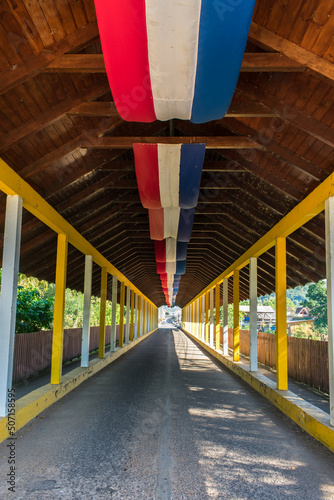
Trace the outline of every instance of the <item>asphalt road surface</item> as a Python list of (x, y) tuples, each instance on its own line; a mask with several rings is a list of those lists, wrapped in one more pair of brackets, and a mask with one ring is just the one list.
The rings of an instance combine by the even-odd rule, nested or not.
[(334, 499), (334, 455), (304, 432), (268, 402), (225, 369), (218, 366), (179, 330), (163, 329), (153, 334), (124, 356), (86, 382), (47, 410), (17, 433), (15, 445), (15, 493), (8, 491), (6, 480), (9, 469), (8, 458), (10, 449), (8, 440), (0, 445), (0, 499), (74, 499), (188, 500), (223, 499)]

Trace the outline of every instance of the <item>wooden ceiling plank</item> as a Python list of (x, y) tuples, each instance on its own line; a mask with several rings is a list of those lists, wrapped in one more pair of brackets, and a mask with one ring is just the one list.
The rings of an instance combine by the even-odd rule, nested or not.
[(281, 119), (297, 127), (313, 137), (325, 143), (333, 148), (334, 146), (334, 131), (333, 129), (301, 111), (297, 108), (269, 94), (261, 88), (239, 81), (238, 84), (238, 89), (251, 98), (260, 100), (271, 109), (276, 111)]
[(22, 139), (50, 125), (64, 117), (69, 109), (77, 106), (82, 100), (95, 99), (108, 92), (109, 88), (108, 84), (103, 83), (86, 90), (78, 94), (74, 98), (70, 98), (54, 106), (48, 110), (38, 115), (38, 117), (32, 119), (15, 129), (0, 137), (0, 151), (2, 151), (13, 145)]
[(261, 149), (262, 146), (248, 137), (236, 136), (220, 136), (214, 137), (210, 136), (198, 137), (146, 137), (103, 137), (99, 138), (83, 139), (81, 143), (81, 148), (116, 149), (132, 149), (134, 143), (147, 143), (178, 144), (182, 143), (184, 144), (205, 143), (207, 149)]
[(85, 26), (72, 33), (71, 33), (61, 40), (50, 45), (46, 49), (23, 62), (16, 65), (10, 69), (2, 72), (0, 84), (0, 94), (2, 94), (41, 72), (41, 70), (51, 62), (70, 50), (79, 50), (91, 43), (98, 38), (98, 30), (96, 22), (91, 22)]
[(249, 39), (254, 43), (262, 48), (275, 50), (320, 74), (324, 76), (333, 82), (334, 80), (334, 67), (332, 63), (315, 54), (280, 36), (253, 22), (252, 21), (249, 33)]

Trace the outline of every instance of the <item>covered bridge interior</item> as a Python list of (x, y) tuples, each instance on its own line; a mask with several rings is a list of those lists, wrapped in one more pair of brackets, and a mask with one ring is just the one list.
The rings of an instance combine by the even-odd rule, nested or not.
[[(155, 244), (151, 237), (148, 211), (142, 204), (136, 177), (134, 144), (206, 144), (202, 175), (191, 237), (187, 249), (186, 271), (181, 278), (175, 304), (183, 309), (184, 330), (198, 336), (199, 299), (215, 288), (216, 311), (222, 300), (237, 303), (251, 295), (249, 258), (257, 257), (257, 297), (275, 292), (279, 281), (285, 297), (285, 268), (287, 288), (323, 280), (334, 257), (333, 222), (325, 227), (325, 203), (334, 196), (334, 91), (334, 31), (333, 0), (256, 0), (239, 78), (229, 108), (224, 117), (200, 124), (178, 118), (146, 123), (123, 120), (109, 86), (93, 0), (0, 0), (0, 268), (5, 240), (6, 201), (14, 194), (23, 199), (23, 212), (19, 272), (54, 283), (59, 262), (66, 271), (63, 286), (84, 292), (85, 256), (93, 255), (92, 294), (98, 296), (105, 285), (108, 300), (114, 296), (112, 280), (107, 281), (107, 273), (118, 278), (118, 290), (124, 307), (124, 285), (151, 307), (145, 334), (157, 326), (157, 308), (166, 303), (156, 264)], [(330, 327), (331, 426), (334, 425), (334, 398), (332, 317)], [(57, 364), (51, 378), (51, 385), (61, 382), (61, 340), (52, 361)], [(286, 343), (285, 302), (280, 304), (280, 339)], [(124, 98), (129, 109), (136, 109), (142, 97), (135, 91)], [(238, 6), (243, 2), (217, 2), (217, 16)], [(285, 371), (287, 354), (279, 339), (278, 370)], [(63, 331), (61, 313), (55, 309), (55, 330), (61, 339)], [(334, 449), (333, 429), (327, 422), (326, 433), (329, 448)], [(67, 263), (61, 248), (63, 234), (69, 236)], [(238, 275), (238, 294), (232, 279), (225, 281), (227, 288), (219, 285), (235, 271)], [(287, 390), (287, 371), (282, 380), (278, 376), (277, 389)], [(234, 361), (239, 362), (239, 339), (234, 345)], [(275, 246), (275, 238), (284, 238), (284, 248)], [(333, 270), (328, 289), (334, 290)], [(8, 336), (9, 351), (14, 336)], [(329, 216), (334, 217), (332, 203)]]

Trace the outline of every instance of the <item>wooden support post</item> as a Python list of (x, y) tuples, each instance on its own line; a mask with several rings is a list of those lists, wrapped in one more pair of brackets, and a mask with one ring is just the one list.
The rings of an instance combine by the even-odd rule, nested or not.
[(106, 311), (107, 289), (107, 268), (103, 267), (101, 270), (101, 285), (100, 308), (100, 314), (99, 337), (99, 352), (98, 357), (102, 359), (105, 357), (105, 337), (106, 315)]
[(334, 313), (333, 309), (334, 305), (334, 199), (332, 197), (326, 200), (325, 205), (326, 229), (326, 266), (327, 288), (327, 300), (328, 322), (328, 357), (329, 379), (329, 390), (330, 412), (330, 425), (334, 427)]
[(223, 355), (226, 356), (228, 355), (228, 278), (223, 279)]
[(134, 334), (134, 338), (138, 338), (139, 336), (138, 316), (138, 295), (136, 292), (135, 297), (135, 323)]
[(16, 319), (17, 287), (18, 281), (20, 251), (22, 218), (22, 199), (18, 196), (7, 196), (6, 207), (2, 270), (2, 278), (0, 300), (0, 417), (5, 417), (8, 413), (8, 393), (12, 388), (12, 381), (14, 350), (15, 329)]
[(90, 314), (91, 306), (92, 284), (92, 275), (93, 259), (91, 255), (86, 255), (85, 258), (84, 290), (83, 309), (83, 321), (82, 334), (81, 357), (81, 367), (89, 367), (89, 354), (90, 332)]
[(129, 343), (130, 337), (130, 305), (131, 291), (129, 287), (127, 287), (126, 294), (126, 318), (125, 337), (125, 343)]
[(58, 384), (61, 382), (62, 368), (63, 346), (64, 321), (65, 299), (67, 263), (68, 242), (66, 234), (59, 234), (57, 244), (56, 280), (55, 287), (54, 319), (52, 343), (51, 377), (51, 384)]
[(287, 330), (286, 307), (286, 240), (283, 236), (276, 239), (275, 256), (275, 273), (276, 295), (276, 351), (277, 389), (282, 390), (288, 390), (288, 379), (287, 356)]
[(115, 351), (116, 345), (116, 325), (117, 303), (117, 285), (118, 283), (117, 276), (113, 276), (112, 281), (112, 311), (111, 326), (110, 347), (110, 351)]
[(205, 342), (208, 343), (209, 343), (209, 302), (209, 290), (205, 295)]
[(199, 297), (198, 300), (198, 338), (201, 339), (202, 335), (202, 297)]
[(233, 274), (233, 323), (234, 327), (233, 332), (233, 361), (239, 361), (240, 357), (240, 343), (239, 320), (239, 300), (240, 302), (239, 295), (239, 270), (235, 270)]
[(250, 371), (255, 372), (258, 370), (258, 362), (257, 321), (257, 258), (253, 257), (250, 259), (249, 270), (249, 284), (250, 306)]
[(124, 311), (125, 291), (125, 286), (124, 282), (121, 282), (120, 299), (120, 315), (119, 336), (119, 347), (121, 348), (123, 347), (124, 339)]
[(216, 350), (220, 350), (220, 284), (217, 284), (215, 288), (215, 348)]
[(134, 339), (134, 315), (135, 293), (132, 289), (131, 292), (131, 313), (130, 332), (130, 341), (133, 341)]

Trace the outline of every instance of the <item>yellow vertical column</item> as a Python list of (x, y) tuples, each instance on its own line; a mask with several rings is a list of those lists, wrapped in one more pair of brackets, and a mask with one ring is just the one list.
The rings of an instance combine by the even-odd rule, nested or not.
[(148, 326), (149, 322), (148, 323), (149, 317), (149, 304), (146, 300), (146, 330), (145, 334), (146, 333), (150, 330), (148, 330)]
[(196, 300), (194, 301), (195, 309), (195, 327), (194, 334), (197, 338), (198, 336), (198, 301)]
[(51, 377), (51, 384), (58, 384), (61, 382), (62, 368), (63, 346), (64, 315), (67, 263), (68, 242), (66, 234), (59, 234), (57, 244), (56, 280), (54, 311), (54, 321), (52, 343)]
[(98, 358), (104, 358), (105, 354), (105, 332), (106, 318), (105, 320), (106, 312), (107, 288), (107, 268), (101, 268), (101, 283), (100, 306), (100, 313), (99, 336), (99, 351)]
[(215, 348), (216, 350), (220, 350), (220, 284), (217, 284), (215, 290), (215, 342)]
[(120, 299), (120, 316), (119, 335), (119, 347), (123, 347), (124, 331), (124, 311), (125, 291), (125, 286), (124, 282), (121, 282)]
[(131, 311), (130, 330), (130, 341), (133, 341), (134, 337), (134, 301), (135, 293), (132, 289), (131, 292)]
[(146, 314), (146, 301), (143, 297), (142, 304), (142, 330), (144, 336), (146, 332), (145, 328)]
[(137, 337), (138, 339), (141, 335), (141, 310), (142, 298), (139, 294), (138, 297), (138, 306), (137, 323)]
[(277, 389), (282, 390), (288, 390), (288, 379), (287, 356), (287, 329), (286, 306), (286, 240), (283, 236), (276, 239), (275, 254), (275, 273), (276, 295), (276, 351)]
[(209, 330), (210, 326), (209, 321), (209, 292), (210, 294), (209, 290), (205, 295), (205, 342), (208, 343), (209, 343)]
[(235, 270), (233, 274), (233, 327), (234, 325), (233, 332), (233, 361), (239, 361), (240, 357), (240, 342), (239, 321), (239, 304), (240, 298), (239, 300), (240, 291), (239, 293), (240, 281), (239, 270)]

